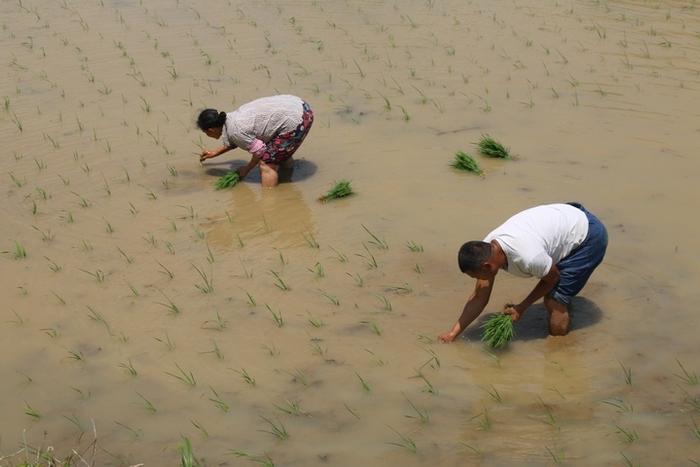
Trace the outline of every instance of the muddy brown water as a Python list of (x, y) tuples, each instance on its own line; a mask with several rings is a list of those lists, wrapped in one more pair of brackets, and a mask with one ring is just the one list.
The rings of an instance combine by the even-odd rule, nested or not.
[[(700, 461), (697, 365), (698, 289), (697, 148), (700, 95), (700, 18), (695, 1), (429, 1), (231, 2), (215, 6), (199, 1), (28, 1), (0, 3), (2, 185), (0, 351), (0, 458), (20, 450), (25, 442), (66, 456), (75, 448), (94, 465), (179, 465), (177, 447), (186, 436), (204, 465), (248, 465), (267, 456), (276, 465), (691, 465)], [(463, 241), (480, 238), (514, 212), (537, 203), (579, 200), (607, 224), (611, 238), (607, 257), (573, 306), (574, 331), (564, 338), (546, 338), (543, 307), (535, 306), (517, 327), (518, 338), (503, 352), (487, 354), (474, 328), (453, 345), (438, 345), (434, 338), (453, 324), (473, 283), (456, 268), (456, 252)], [(215, 176), (247, 156), (238, 150), (201, 167), (193, 153), (216, 144), (194, 129), (195, 112), (209, 105), (229, 111), (247, 100), (277, 92), (299, 94), (313, 105), (317, 121), (298, 155), (292, 183), (262, 191), (255, 176), (229, 191), (213, 191)], [(501, 274), (487, 311), (522, 297), (535, 284)], [(510, 146), (515, 160), (490, 160), (477, 155), (472, 144), (485, 132)], [(457, 150), (473, 152), (486, 177), (454, 172), (448, 165)], [(357, 196), (323, 205), (316, 199), (341, 177), (351, 180)], [(287, 429), (289, 439), (277, 440), (265, 418)], [(25, 460), (23, 453), (0, 461), (3, 466)], [(363, 226), (389, 245), (379, 249)], [(421, 243), (424, 252), (410, 252), (407, 242)], [(298, 405), (300, 415), (284, 413), (290, 403)], [(15, 259), (17, 241), (28, 253)], [(86, 451), (96, 436), (98, 449)]]

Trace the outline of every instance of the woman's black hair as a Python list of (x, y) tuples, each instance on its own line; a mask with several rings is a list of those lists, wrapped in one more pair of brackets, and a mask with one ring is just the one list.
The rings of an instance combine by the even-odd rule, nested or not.
[(197, 126), (202, 130), (206, 130), (212, 128), (216, 128), (223, 127), (226, 120), (226, 112), (220, 112), (215, 109), (208, 108), (202, 111), (199, 115), (197, 121)]

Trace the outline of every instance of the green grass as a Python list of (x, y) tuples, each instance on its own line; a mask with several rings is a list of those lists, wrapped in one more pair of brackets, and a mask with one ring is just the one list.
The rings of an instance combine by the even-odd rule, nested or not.
[(482, 155), (495, 158), (509, 159), (510, 157), (509, 149), (505, 147), (500, 143), (487, 134), (481, 136), (480, 140), (476, 144), (479, 151)]
[(186, 437), (183, 436), (181, 444), (178, 446), (177, 450), (180, 455), (180, 467), (199, 467), (201, 464), (196, 458), (194, 454), (190, 440)]
[(350, 181), (346, 180), (340, 180), (324, 195), (319, 198), (319, 201), (324, 202), (324, 203), (332, 200), (341, 198), (349, 196), (354, 194)]
[(215, 185), (215, 189), (220, 190), (233, 187), (240, 181), (240, 174), (236, 171), (230, 171), (216, 180)]
[(514, 335), (513, 324), (512, 318), (508, 315), (501, 313), (491, 315), (481, 326), (482, 331), (483, 329), (482, 341), (486, 343), (489, 347), (497, 349), (503, 347), (508, 344)]
[(466, 171), (474, 173), (478, 175), (483, 175), (484, 173), (478, 164), (471, 155), (462, 151), (458, 151), (455, 155), (453, 160), (451, 166), (459, 170)]

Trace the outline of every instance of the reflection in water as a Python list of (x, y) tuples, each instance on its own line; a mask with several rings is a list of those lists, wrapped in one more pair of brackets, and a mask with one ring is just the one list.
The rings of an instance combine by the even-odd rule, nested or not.
[(309, 207), (306, 203), (299, 188), (292, 183), (282, 183), (274, 189), (261, 189), (246, 183), (239, 183), (231, 192), (231, 203), (229, 209), (209, 225), (208, 240), (212, 245), (227, 247), (240, 245), (241, 241), (247, 244), (273, 244), (277, 247), (285, 247), (301, 245), (305, 242), (303, 234), (313, 231), (314, 225)]

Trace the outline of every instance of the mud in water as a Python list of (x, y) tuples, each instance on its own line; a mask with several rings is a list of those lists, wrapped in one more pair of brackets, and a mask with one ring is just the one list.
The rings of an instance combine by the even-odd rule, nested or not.
[[(700, 14), (695, 1), (422, 1), (232, 2), (214, 6), (202, 1), (41, 1), (0, 2), (0, 16), (2, 183), (0, 350), (0, 459), (29, 445), (67, 456), (74, 448), (94, 465), (179, 465), (178, 448), (186, 437), (203, 465), (353, 466), (416, 465), (692, 465), (700, 461), (697, 314), (700, 234), (696, 218), (700, 92)], [(453, 345), (438, 345), (435, 336), (452, 326), (473, 284), (456, 266), (456, 251), (465, 240), (478, 239), (516, 211), (539, 203), (578, 200), (607, 224), (611, 241), (605, 261), (573, 304), (573, 332), (562, 338), (547, 338), (543, 306), (536, 304), (516, 327), (516, 340), (503, 352), (487, 353), (475, 326)], [(196, 154), (217, 145), (194, 128), (196, 113), (207, 106), (229, 111), (252, 98), (290, 92), (312, 103), (316, 123), (298, 154), (291, 181), (273, 190), (261, 190), (257, 172), (229, 191), (214, 191), (215, 178), (248, 158), (239, 150), (200, 166)], [(535, 283), (500, 274), (487, 312), (524, 297)], [(473, 143), (488, 133), (511, 149), (513, 160), (493, 160), (478, 155)], [(322, 205), (316, 200), (339, 179), (351, 180), (356, 196)], [(484, 177), (455, 171), (449, 164), (458, 150), (470, 152), (485, 171)], [(13, 466), (26, 459), (28, 450), (0, 462)]]

